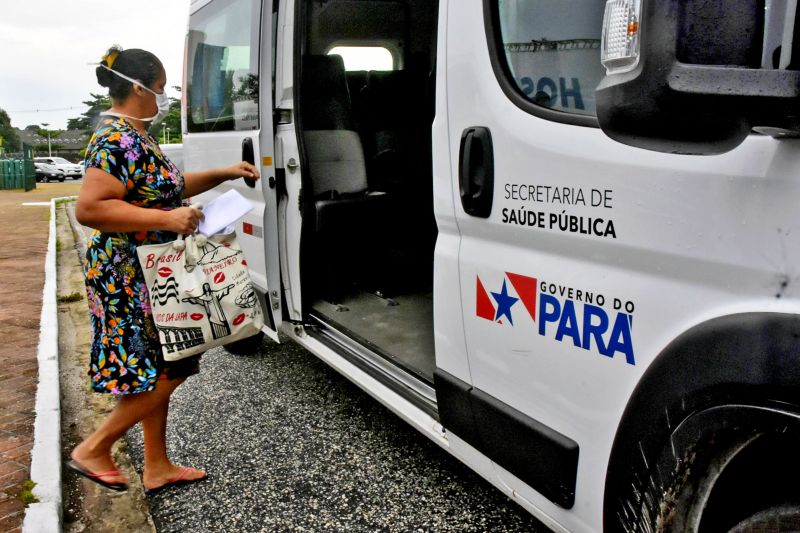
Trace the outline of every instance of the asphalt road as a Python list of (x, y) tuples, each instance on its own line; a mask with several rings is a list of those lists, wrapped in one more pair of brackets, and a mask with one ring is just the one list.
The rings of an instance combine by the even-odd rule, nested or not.
[[(175, 488), (149, 498), (153, 519), (160, 532), (262, 531), (405, 532), (451, 531), (456, 532), (503, 532), (546, 531), (545, 527), (490, 485), (299, 346), (289, 343), (279, 346), (266, 340), (260, 353), (253, 356), (234, 356), (219, 348), (203, 356), (201, 373), (189, 379), (173, 396), (168, 432), (169, 452), (174, 462), (207, 469), (210, 479), (197, 484)], [(138, 427), (128, 434), (130, 454), (138, 469), (142, 466), (142, 437)]]

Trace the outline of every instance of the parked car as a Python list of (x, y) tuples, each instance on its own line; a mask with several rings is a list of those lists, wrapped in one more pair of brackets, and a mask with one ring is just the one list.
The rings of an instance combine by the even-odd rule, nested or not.
[(33, 161), (46, 163), (53, 165), (64, 173), (65, 177), (69, 177), (75, 179), (79, 179), (83, 177), (84, 170), (82, 165), (73, 163), (62, 157), (36, 157)]
[(48, 182), (56, 180), (62, 183), (65, 179), (65, 173), (54, 165), (52, 164), (40, 161), (36, 158), (34, 161), (36, 180), (38, 182)]

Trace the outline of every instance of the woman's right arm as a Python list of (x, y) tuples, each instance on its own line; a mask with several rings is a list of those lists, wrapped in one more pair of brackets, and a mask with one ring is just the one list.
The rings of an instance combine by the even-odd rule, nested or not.
[(122, 182), (106, 172), (97, 168), (91, 167), (86, 172), (76, 205), (76, 218), (82, 224), (105, 232), (135, 232), (149, 230), (164, 230), (182, 234), (190, 234), (196, 229), (203, 214), (199, 210), (191, 207), (184, 207), (168, 210), (134, 206), (124, 200), (126, 189)]

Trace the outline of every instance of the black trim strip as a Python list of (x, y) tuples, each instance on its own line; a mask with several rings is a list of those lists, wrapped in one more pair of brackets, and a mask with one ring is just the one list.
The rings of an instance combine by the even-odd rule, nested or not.
[(434, 383), (440, 420), (443, 426), (454, 433), (474, 447), (478, 448), (479, 438), (476, 427), (471, 406), (470, 392), (472, 389), (471, 385), (438, 368), (434, 375)]
[(538, 117), (555, 122), (581, 126), (599, 128), (599, 124), (596, 116), (582, 115), (553, 110), (536, 104), (526, 98), (512, 81), (514, 79), (503, 53), (504, 47), (500, 26), (498, 0), (483, 0), (483, 7), (484, 23), (489, 53), (494, 74), (501, 88), (508, 98), (518, 107), (524, 111)]
[(576, 487), (579, 447), (577, 442), (438, 368), (435, 375), (435, 385), (440, 416), (443, 426), (457, 435), (502, 467), (539, 492), (554, 503), (566, 509), (573, 508)]

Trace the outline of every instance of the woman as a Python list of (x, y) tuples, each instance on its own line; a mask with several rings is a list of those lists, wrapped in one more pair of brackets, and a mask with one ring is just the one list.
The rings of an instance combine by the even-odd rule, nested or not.
[(90, 374), (93, 391), (119, 395), (119, 402), (100, 427), (73, 450), (67, 465), (78, 473), (112, 490), (127, 490), (128, 479), (114, 465), (111, 455), (112, 444), (137, 422), (142, 422), (145, 447), (143, 481), (146, 493), (150, 493), (172, 486), (202, 480), (207, 476), (202, 470), (174, 465), (167, 457), (165, 437), (170, 394), (189, 376), (198, 372), (199, 356), (167, 363), (162, 358), (157, 329), (154, 325), (146, 287), (136, 253), (137, 245), (172, 241), (177, 234), (189, 234), (197, 229), (203, 213), (192, 207), (186, 207), (184, 199), (203, 192), (225, 181), (243, 177), (251, 181), (259, 178), (258, 170), (251, 164), (243, 162), (224, 168), (183, 174), (163, 155), (156, 140), (147, 133), (147, 126), (165, 116), (170, 106), (164, 90), (167, 78), (161, 62), (151, 53), (139, 49), (122, 50), (114, 46), (104, 57), (96, 71), (98, 82), (109, 89), (112, 105), (98, 125), (87, 149), (85, 177), (76, 206), (77, 220), (95, 230), (90, 240), (84, 266), (93, 333)]

